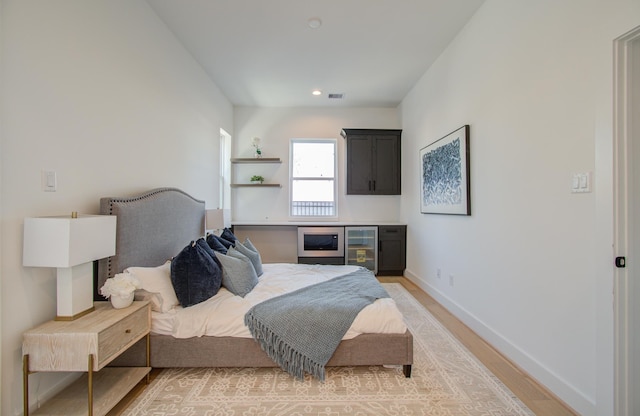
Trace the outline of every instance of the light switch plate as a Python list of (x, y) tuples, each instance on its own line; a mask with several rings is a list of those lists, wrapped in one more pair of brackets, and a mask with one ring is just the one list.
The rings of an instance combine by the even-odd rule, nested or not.
[(592, 188), (591, 183), (592, 185), (592, 178), (591, 172), (587, 172), (583, 173), (574, 173), (572, 177), (571, 186), (571, 193), (586, 193), (591, 192)]
[(57, 175), (55, 171), (42, 170), (42, 187), (43, 191), (48, 192), (55, 192), (57, 189)]

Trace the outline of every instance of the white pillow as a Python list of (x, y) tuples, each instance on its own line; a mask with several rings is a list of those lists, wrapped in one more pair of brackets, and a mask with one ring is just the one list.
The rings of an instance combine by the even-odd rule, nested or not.
[(147, 301), (150, 303), (152, 311), (158, 312), (162, 312), (162, 307), (163, 301), (162, 296), (158, 293), (152, 293), (147, 291), (143, 289), (137, 289), (134, 293), (134, 301)]
[(140, 282), (143, 289), (148, 292), (160, 294), (161, 299), (161, 305), (160, 312), (166, 313), (179, 304), (178, 300), (171, 281), (170, 268), (171, 262), (168, 261), (164, 264), (157, 267), (130, 267), (124, 270), (125, 273), (133, 274)]

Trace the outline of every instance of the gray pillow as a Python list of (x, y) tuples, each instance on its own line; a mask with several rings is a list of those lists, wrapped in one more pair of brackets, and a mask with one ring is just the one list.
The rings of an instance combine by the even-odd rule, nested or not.
[(244, 243), (240, 243), (240, 241), (236, 241), (235, 246), (235, 250), (236, 250), (244, 255), (249, 258), (253, 265), (255, 269), (257, 276), (261, 276), (263, 273), (261, 258), (260, 254), (247, 237)]
[(219, 252), (214, 253), (222, 265), (222, 285), (235, 295), (243, 297), (251, 291), (259, 281), (254, 266), (248, 258), (231, 247), (226, 255)]

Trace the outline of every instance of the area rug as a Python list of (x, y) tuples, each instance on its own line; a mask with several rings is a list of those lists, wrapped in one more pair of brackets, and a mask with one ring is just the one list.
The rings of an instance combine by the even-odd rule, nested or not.
[(300, 382), (278, 368), (195, 368), (163, 370), (136, 400), (124, 411), (123, 415), (260, 416), (299, 416), (388, 415), (489, 416), (534, 415), (531, 411), (522, 403), (459, 342), (412, 296), (399, 283), (384, 283), (384, 287), (397, 303), (414, 337), (414, 364), (411, 378), (404, 378), (401, 366), (343, 367), (328, 367), (324, 384), (308, 376)]

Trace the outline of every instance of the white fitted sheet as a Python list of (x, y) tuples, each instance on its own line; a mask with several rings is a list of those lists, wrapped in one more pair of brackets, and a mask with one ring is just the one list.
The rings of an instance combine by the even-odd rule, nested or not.
[[(223, 287), (215, 296), (201, 303), (187, 308), (177, 307), (166, 313), (152, 312), (152, 334), (171, 335), (177, 338), (187, 338), (203, 336), (212, 336), (221, 337), (225, 336), (251, 338), (250, 332), (244, 324), (244, 316), (251, 307), (263, 301), (300, 288), (325, 281), (357, 270), (359, 266), (308, 265), (304, 264), (274, 263), (263, 265), (263, 274), (259, 279), (259, 283), (244, 298), (234, 295)], [(386, 298), (377, 300), (363, 309), (358, 315), (343, 339), (353, 338), (363, 333), (404, 333), (407, 328), (401, 314), (392, 298)]]

